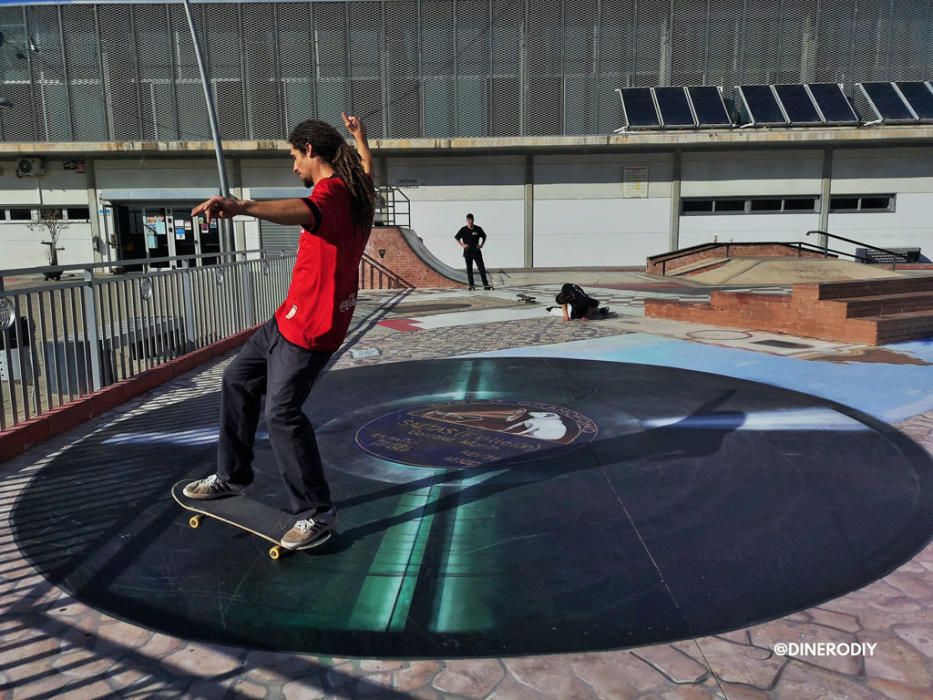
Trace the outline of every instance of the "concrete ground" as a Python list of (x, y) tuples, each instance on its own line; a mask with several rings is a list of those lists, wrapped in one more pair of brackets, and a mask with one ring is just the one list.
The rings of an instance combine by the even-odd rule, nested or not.
[[(205, 644), (149, 630), (90, 608), (43, 578), (21, 555), (9, 521), (13, 504), (42, 466), (77, 442), (128, 415), (144, 416), (165, 404), (215, 392), (230, 355), (177, 381), (0, 466), (0, 699), (128, 697), (254, 698), (588, 698), (733, 698), (737, 699), (882, 698), (905, 700), (933, 697), (933, 546), (929, 545), (896, 570), (860, 590), (764, 624), (719, 635), (632, 649), (511, 658), (398, 660), (364, 658), (335, 658)], [(738, 377), (802, 391), (857, 408), (892, 425), (933, 454), (933, 346), (922, 342), (872, 348), (645, 318), (641, 310), (648, 295), (696, 299), (708, 291), (691, 284), (682, 286), (639, 273), (574, 273), (572, 278), (611, 307), (613, 314), (605, 320), (565, 323), (544, 308), (569, 272), (546, 275), (517, 274), (497, 280), (496, 291), (435, 290), (363, 293), (347, 344), (337, 357), (331, 372), (359, 366), (480, 353), (599, 358), (687, 368)], [(873, 652), (838, 656), (783, 652), (777, 645), (797, 642), (874, 643)], [(536, 305), (518, 302), (516, 293), (538, 296)], [(67, 513), (61, 513), (61, 526), (68, 528)]]

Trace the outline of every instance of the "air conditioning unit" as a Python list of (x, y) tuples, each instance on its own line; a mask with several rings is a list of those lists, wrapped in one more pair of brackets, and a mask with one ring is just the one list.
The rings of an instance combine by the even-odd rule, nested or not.
[(45, 165), (43, 159), (39, 158), (19, 158), (17, 164), (16, 173), (17, 177), (21, 177), (40, 176), (45, 174)]

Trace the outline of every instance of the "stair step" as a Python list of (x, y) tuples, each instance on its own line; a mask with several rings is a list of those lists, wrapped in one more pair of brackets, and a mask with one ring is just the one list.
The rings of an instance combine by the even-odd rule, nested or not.
[(886, 316), (892, 314), (920, 311), (933, 311), (933, 291), (927, 292), (913, 292), (870, 296), (850, 297), (832, 300), (833, 303), (846, 304), (847, 318), (860, 318), (870, 316)]
[(795, 285), (795, 288), (799, 287), (801, 292), (809, 292), (806, 296), (822, 300), (837, 300), (847, 298), (885, 295), (916, 292), (933, 292), (933, 275), (921, 275), (890, 279), (861, 280), (801, 285)]
[(870, 316), (854, 319), (848, 322), (855, 327), (874, 327), (877, 334), (877, 340), (879, 344), (919, 338), (933, 337), (933, 311), (924, 311), (922, 312), (908, 312)]

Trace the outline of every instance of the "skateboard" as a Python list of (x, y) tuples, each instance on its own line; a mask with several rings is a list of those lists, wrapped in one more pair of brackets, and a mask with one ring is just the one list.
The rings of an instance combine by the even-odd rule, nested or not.
[(536, 297), (520, 293), (516, 295), (518, 299), (525, 303), (529, 304), (536, 303)]
[(214, 519), (233, 526), (271, 542), (273, 546), (268, 551), (268, 556), (275, 561), (286, 553), (317, 547), (329, 540), (332, 534), (328, 532), (323, 537), (294, 551), (280, 546), (281, 537), (298, 521), (297, 517), (245, 496), (232, 496), (210, 500), (202, 500), (192, 499), (184, 495), (183, 489), (192, 479), (176, 482), (172, 489), (172, 497), (183, 509), (193, 512), (188, 521), (189, 526), (194, 529), (198, 528), (204, 518)]

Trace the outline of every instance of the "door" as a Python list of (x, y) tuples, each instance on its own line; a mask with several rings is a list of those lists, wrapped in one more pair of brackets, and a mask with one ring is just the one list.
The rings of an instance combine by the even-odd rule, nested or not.
[(191, 207), (178, 206), (167, 210), (168, 220), (172, 221), (172, 228), (171, 235), (173, 239), (175, 248), (175, 255), (181, 256), (198, 254), (196, 222), (191, 215)]

